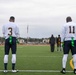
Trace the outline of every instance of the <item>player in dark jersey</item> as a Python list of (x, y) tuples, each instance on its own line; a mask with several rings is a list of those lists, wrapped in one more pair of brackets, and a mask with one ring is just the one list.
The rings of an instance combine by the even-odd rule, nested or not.
[(50, 42), (49, 40), (51, 52), (54, 52), (55, 46), (55, 37), (53, 35), (53, 33), (50, 38)]
[(61, 51), (61, 39), (60, 35), (58, 35), (57, 40), (57, 51)]

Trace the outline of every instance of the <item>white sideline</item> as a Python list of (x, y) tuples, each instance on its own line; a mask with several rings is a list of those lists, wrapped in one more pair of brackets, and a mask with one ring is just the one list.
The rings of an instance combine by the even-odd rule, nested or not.
[[(40, 73), (45, 72), (52, 72), (57, 73), (55, 72), (60, 72), (60, 70), (18, 70), (18, 72), (35, 72), (33, 73), (37, 72), (35, 73), (39, 72), (37, 73), (42, 72)], [(0, 70), (0, 72), (3, 72), (5, 70)], [(72, 71), (65, 71), (68, 72), (74, 72)], [(8, 72), (11, 72), (11, 70), (8, 70)]]
[(17, 56), (20, 57), (39, 57), (37, 58), (46, 57), (44, 58), (51, 57), (49, 58), (54, 57), (59, 57), (57, 58), (61, 57), (60, 58), (63, 56)]
[[(52, 57), (56, 58), (58, 57), (59, 58), (64, 57), (62, 56), (29, 56), (24, 55), (20, 56), (16, 56), (19, 57), (31, 57), (35, 58), (36, 57), (40, 58), (42, 57), (49, 58), (47, 57), (54, 58)], [(1, 55), (0, 57), (2, 57)]]

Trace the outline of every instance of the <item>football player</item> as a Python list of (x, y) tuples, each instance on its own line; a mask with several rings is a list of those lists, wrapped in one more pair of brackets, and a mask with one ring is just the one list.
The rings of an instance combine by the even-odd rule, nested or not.
[(8, 23), (4, 25), (3, 25), (2, 29), (3, 35), (5, 39), (5, 49), (4, 62), (4, 71), (5, 73), (9, 71), (7, 71), (8, 57), (10, 49), (11, 47), (12, 55), (12, 60), (11, 58), (12, 64), (12, 72), (17, 72), (17, 70), (15, 70), (16, 58), (16, 47), (17, 49), (16, 41), (19, 36), (19, 29), (15, 23), (14, 24), (15, 20), (15, 17), (11, 16), (9, 20), (9, 23)]
[(57, 51), (59, 51), (60, 50), (61, 52), (61, 39), (60, 35), (58, 35), (57, 40)]
[(68, 55), (70, 50), (71, 50), (72, 55), (74, 64), (74, 72), (76, 75), (76, 23), (72, 22), (72, 19), (69, 15), (66, 19), (66, 21), (67, 23), (63, 25), (62, 32), (62, 42), (64, 42), (63, 49), (64, 54), (62, 60), (62, 69), (61, 73), (65, 74), (66, 72), (66, 64)]

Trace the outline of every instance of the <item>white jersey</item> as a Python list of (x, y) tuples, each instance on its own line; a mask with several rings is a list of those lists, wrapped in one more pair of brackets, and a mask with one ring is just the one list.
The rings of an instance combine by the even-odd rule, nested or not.
[(69, 23), (64, 24), (62, 30), (62, 35), (61, 40), (63, 43), (63, 39), (65, 41), (71, 40), (71, 39), (73, 36), (75, 41), (76, 39), (76, 23), (72, 22), (67, 22)]
[(9, 38), (10, 34), (12, 37), (17, 37), (18, 39), (19, 35), (19, 30), (17, 26), (14, 22), (10, 22), (8, 23), (4, 25), (3, 24), (2, 31), (5, 39)]

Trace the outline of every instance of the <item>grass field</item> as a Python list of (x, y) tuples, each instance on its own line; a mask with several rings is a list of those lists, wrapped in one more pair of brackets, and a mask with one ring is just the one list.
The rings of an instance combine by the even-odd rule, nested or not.
[[(16, 69), (17, 69), (20, 71), (14, 74), (17, 75), (62, 75), (60, 72), (62, 68), (62, 61), (61, 63), (62, 59), (63, 53), (62, 51), (56, 51), (56, 47), (55, 50), (52, 54), (52, 52), (50, 52), (50, 46), (22, 46), (18, 45), (17, 52), (17, 58)], [(2, 46), (0, 46), (0, 70), (4, 70), (2, 69), (4, 69), (3, 64), (4, 49), (4, 47)], [(69, 55), (66, 69), (68, 71), (72, 71), (71, 66), (70, 68), (69, 62), (72, 57), (70, 53)], [(11, 51), (9, 55), (8, 70), (11, 70)], [(66, 75), (73, 75), (73, 72), (67, 72)], [(13, 75), (13, 73), (9, 72), (7, 73), (6, 74), (7, 75)], [(0, 75), (5, 75), (5, 73), (4, 73), (1, 71), (0, 71)]]

